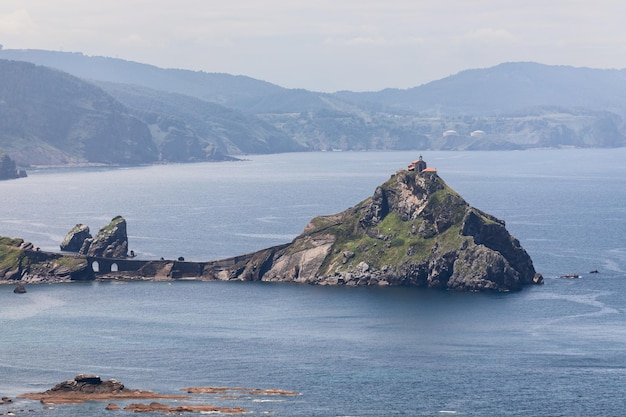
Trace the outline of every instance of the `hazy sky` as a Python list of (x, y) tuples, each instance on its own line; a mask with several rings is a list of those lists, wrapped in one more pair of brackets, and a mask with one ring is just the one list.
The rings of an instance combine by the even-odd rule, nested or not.
[(470, 68), (488, 67), (504, 62), (525, 61), (599, 68), (626, 68), (626, 1), (619, 0), (308, 0), (1, 0), (0, 5), (0, 44), (12, 49), (23, 48), (59, 50), (114, 57), (160, 66), (247, 75), (286, 87), (323, 91), (351, 90), (358, 91), (413, 87)]

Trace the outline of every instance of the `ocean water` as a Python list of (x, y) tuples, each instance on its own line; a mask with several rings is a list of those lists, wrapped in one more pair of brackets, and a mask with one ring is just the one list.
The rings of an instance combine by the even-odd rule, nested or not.
[[(623, 416), (626, 384), (626, 149), (606, 150), (550, 150), (515, 152), (424, 152), (424, 159), (439, 170), (440, 176), (474, 206), (503, 219), (533, 259), (536, 269), (544, 274), (547, 283), (510, 294), (471, 294), (404, 288), (333, 288), (291, 284), (196, 282), (108, 284), (82, 283), (27, 286), (28, 294), (16, 295), (10, 285), (0, 285), (0, 396), (42, 391), (79, 373), (95, 373), (104, 378), (115, 378), (132, 387), (172, 394), (189, 385), (285, 389), (301, 393), (297, 396), (253, 396), (236, 390), (231, 398), (205, 394), (186, 401), (246, 408), (253, 415), (298, 416)], [(65, 233), (77, 222), (88, 224), (94, 232), (118, 214), (127, 218), (130, 246), (141, 258), (174, 257), (202, 260), (231, 256), (290, 241), (314, 215), (338, 213), (371, 195), (375, 187), (420, 154), (407, 152), (382, 153), (328, 153), (251, 156), (248, 161), (124, 168), (86, 168), (32, 171), (26, 179), (0, 183), (0, 235), (22, 237), (46, 249), (56, 250)], [(12, 404), (0, 406), (0, 413), (53, 417), (103, 415), (106, 402), (54, 406), (51, 410), (34, 401), (17, 400)], [(579, 279), (559, 278), (570, 273), (581, 274)]]

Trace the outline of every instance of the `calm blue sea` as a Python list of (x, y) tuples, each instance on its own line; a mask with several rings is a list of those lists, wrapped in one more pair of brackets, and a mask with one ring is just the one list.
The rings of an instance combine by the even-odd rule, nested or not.
[[(546, 284), (510, 294), (469, 294), (402, 288), (335, 288), (288, 284), (242, 283), (80, 283), (27, 286), (28, 294), (14, 295), (12, 286), (0, 284), (0, 397), (42, 391), (81, 372), (123, 381), (128, 387), (175, 393), (187, 386), (270, 388), (299, 391), (298, 397), (252, 396), (241, 393), (229, 398), (207, 395), (189, 401), (247, 408), (254, 415), (331, 417), (344, 416), (624, 416), (626, 365), (626, 149), (605, 150), (550, 150), (515, 152), (423, 152), (424, 159), (471, 204), (506, 221), (508, 230), (518, 238), (546, 279)], [(290, 241), (314, 215), (338, 213), (371, 195), (375, 187), (420, 154), (412, 152), (366, 153), (325, 153), (252, 156), (247, 161), (124, 168), (86, 168), (30, 171), (27, 179), (0, 182), (0, 235), (22, 237), (46, 249), (56, 250), (65, 233), (76, 223), (87, 223), (94, 233), (117, 214), (127, 218), (130, 246), (140, 257), (206, 260), (227, 257)], [(0, 407), (0, 413), (57, 417), (103, 415), (106, 402), (45, 408), (35, 401), (19, 400)], [(558, 278), (569, 273), (581, 274), (579, 279)]]

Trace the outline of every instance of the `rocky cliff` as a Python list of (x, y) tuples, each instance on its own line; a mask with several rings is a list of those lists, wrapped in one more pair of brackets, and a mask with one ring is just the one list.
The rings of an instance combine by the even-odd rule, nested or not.
[(530, 258), (519, 242), (506, 231), (504, 222), (471, 206), (453, 190), (434, 172), (399, 171), (375, 190), (374, 196), (339, 214), (314, 218), (291, 244), (257, 252), (247, 259), (221, 272), (221, 279), (276, 281), (289, 281), (325, 285), (405, 285), (465, 291), (506, 291), (519, 290), (524, 284), (543, 283), (541, 275), (536, 273)]
[(79, 252), (84, 244), (85, 240), (92, 238), (89, 227), (83, 224), (76, 224), (67, 234), (60, 245), (60, 249), (63, 251), (72, 252)]

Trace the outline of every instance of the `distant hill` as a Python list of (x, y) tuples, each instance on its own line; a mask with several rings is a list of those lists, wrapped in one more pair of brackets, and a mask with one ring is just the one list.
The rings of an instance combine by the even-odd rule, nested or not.
[(113, 58), (85, 55), (78, 53), (38, 50), (13, 50), (1, 49), (0, 58), (30, 62), (60, 70), (84, 79), (102, 81), (112, 83), (143, 86), (155, 90), (186, 95), (240, 110), (248, 110), (252, 112), (258, 107), (264, 109), (284, 109), (286, 105), (290, 111), (294, 111), (294, 100), (287, 97), (298, 97), (297, 101), (306, 102), (295, 106), (301, 109), (311, 107), (307, 101), (317, 101), (317, 94), (302, 90), (289, 90), (270, 83), (243, 76), (238, 76), (221, 73), (210, 73), (180, 69), (164, 69), (149, 65)]
[(161, 91), (139, 86), (102, 82), (94, 82), (129, 108), (138, 117), (150, 126), (153, 137), (157, 143), (170, 147), (175, 144), (171, 139), (181, 135), (199, 137), (212, 144), (223, 154), (237, 155), (242, 153), (259, 154), (302, 151), (306, 149), (281, 130), (251, 115), (247, 115), (240, 111), (186, 95)]
[(260, 120), (231, 109), (187, 96), (154, 91), (139, 87), (115, 85), (109, 86), (110, 94), (95, 84), (54, 69), (25, 62), (0, 60), (0, 147), (21, 166), (36, 165), (57, 165), (91, 163), (114, 164), (138, 164), (165, 161), (222, 160), (229, 154), (299, 151), (305, 149), (280, 130)]
[(413, 111), (431, 115), (462, 115), (483, 116), (520, 114), (537, 108), (554, 107), (591, 111), (607, 111), (626, 117), (626, 70), (606, 70), (560, 66), (552, 66), (528, 62), (501, 64), (490, 68), (466, 70), (452, 76), (417, 87), (405, 90), (389, 89), (377, 92), (363, 93), (339, 92), (338, 96), (352, 101), (372, 103), (381, 106)]
[(66, 73), (28, 63), (0, 60), (0, 147), (12, 156), (19, 165), (36, 164), (62, 164), (82, 162), (135, 164), (158, 161), (158, 151), (152, 142), (149, 130), (145, 124), (128, 113), (125, 107), (99, 88)]
[(473, 150), (579, 147), (611, 147), (626, 146), (626, 71), (551, 66), (534, 63), (508, 63), (485, 69), (467, 70), (446, 78), (406, 90), (388, 89), (376, 92), (359, 93), (345, 91), (329, 94), (286, 88), (247, 77), (176, 69), (166, 69), (112, 58), (92, 57), (77, 53), (31, 50), (0, 50), (0, 58), (28, 61), (65, 71), (98, 86), (123, 107), (126, 115), (142, 122), (147, 128), (162, 160), (198, 160), (208, 155), (316, 150), (398, 150), (402, 149)]

